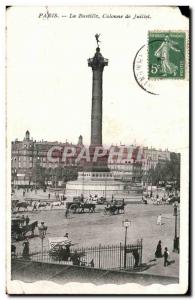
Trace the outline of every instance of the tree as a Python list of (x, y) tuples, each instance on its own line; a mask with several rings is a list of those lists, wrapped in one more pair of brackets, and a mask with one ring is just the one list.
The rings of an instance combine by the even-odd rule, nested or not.
[(160, 181), (165, 183), (166, 184), (170, 183), (174, 183), (174, 185), (178, 190), (180, 187), (180, 155), (176, 153), (171, 153), (170, 158), (170, 160), (162, 161), (157, 164), (155, 168), (150, 169), (148, 173), (148, 181), (153, 183), (151, 184), (158, 185)]

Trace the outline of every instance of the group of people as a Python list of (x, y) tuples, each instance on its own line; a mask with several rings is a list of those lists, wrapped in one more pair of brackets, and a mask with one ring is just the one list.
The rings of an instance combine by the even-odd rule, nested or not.
[(169, 252), (167, 247), (164, 248), (164, 252), (162, 255), (162, 249), (161, 240), (159, 240), (159, 241), (156, 248), (155, 254), (155, 258), (160, 258), (164, 257), (164, 267), (168, 266), (169, 264), (168, 257), (169, 259)]
[(91, 204), (95, 202), (96, 203), (98, 199), (98, 195), (97, 194), (94, 196), (93, 196), (90, 194), (89, 198), (84, 198), (82, 194), (81, 197), (81, 202), (89, 204)]
[(154, 203), (152, 204), (158, 204), (156, 205), (160, 204), (165, 203), (163, 204), (169, 203), (170, 200), (174, 197), (179, 197), (179, 191), (168, 192), (164, 192), (164, 194), (160, 196), (158, 193), (158, 191), (154, 196), (154, 194), (151, 190), (150, 193), (144, 194), (143, 193), (142, 199), (143, 203), (147, 204), (148, 203), (148, 199)]
[[(23, 191), (23, 197), (25, 197), (27, 192), (28, 193), (30, 192), (28, 191), (33, 192), (34, 189), (36, 195), (37, 193), (38, 188), (36, 187), (31, 187), (29, 188), (24, 188)], [(45, 189), (42, 190), (45, 192)]]
[[(59, 192), (55, 192), (54, 195), (56, 200), (61, 201), (65, 201), (66, 199), (64, 192), (63, 194), (59, 194)], [(51, 194), (49, 191), (48, 196), (49, 201), (51, 198)]]
[(27, 214), (26, 218), (23, 214), (20, 221), (20, 225), (21, 227), (26, 226), (29, 224), (30, 220), (30, 219)]

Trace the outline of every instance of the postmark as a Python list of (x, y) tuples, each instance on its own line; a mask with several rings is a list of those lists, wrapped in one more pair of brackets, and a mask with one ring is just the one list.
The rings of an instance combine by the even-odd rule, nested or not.
[(152, 95), (159, 95), (159, 85), (157, 86), (156, 82), (148, 79), (147, 66), (147, 45), (145, 44), (146, 45), (142, 45), (136, 53), (133, 63), (133, 72), (135, 80), (140, 88), (144, 90), (146, 92)]
[(185, 79), (186, 71), (186, 33), (182, 31), (149, 31), (148, 36), (148, 79)]

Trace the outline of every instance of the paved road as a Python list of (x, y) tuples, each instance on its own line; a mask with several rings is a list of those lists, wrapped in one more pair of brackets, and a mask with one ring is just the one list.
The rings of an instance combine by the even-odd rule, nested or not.
[[(55, 210), (21, 213), (29, 216), (32, 221), (37, 220), (40, 222), (44, 221), (48, 227), (47, 236), (44, 242), (45, 247), (48, 248), (48, 237), (55, 237), (64, 236), (67, 231), (73, 243), (78, 243), (78, 247), (94, 246), (99, 244), (106, 245), (119, 244), (120, 242), (124, 243), (124, 229), (122, 226), (122, 222), (126, 217), (131, 221), (131, 225), (128, 230), (127, 243), (133, 243), (137, 241), (137, 239), (143, 238), (143, 262), (151, 264), (150, 273), (155, 272), (169, 275), (178, 276), (179, 269), (178, 254), (172, 253), (174, 230), (173, 206), (161, 206), (138, 204), (128, 204), (125, 208), (125, 214), (123, 214), (112, 216), (104, 215), (103, 210), (104, 206), (98, 205), (95, 213), (71, 214), (67, 220), (64, 216), (64, 210)], [(171, 260), (176, 261), (167, 268), (163, 268), (163, 258), (155, 262), (150, 262), (154, 258), (154, 254), (158, 240), (162, 240), (162, 247), (168, 247), (171, 255)], [(31, 251), (41, 250), (41, 242), (38, 236), (30, 240), (30, 247)], [(156, 221), (158, 213), (162, 214), (163, 226), (156, 225)], [(22, 242), (16, 242), (17, 251), (22, 251)]]

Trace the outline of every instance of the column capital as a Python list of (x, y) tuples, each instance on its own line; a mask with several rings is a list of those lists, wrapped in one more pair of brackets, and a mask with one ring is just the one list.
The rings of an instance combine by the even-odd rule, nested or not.
[(103, 71), (104, 66), (107, 66), (108, 64), (108, 59), (104, 58), (100, 52), (100, 48), (98, 46), (96, 49), (96, 52), (93, 58), (89, 58), (88, 61), (88, 66), (93, 68), (91, 69), (94, 70), (99, 70)]

